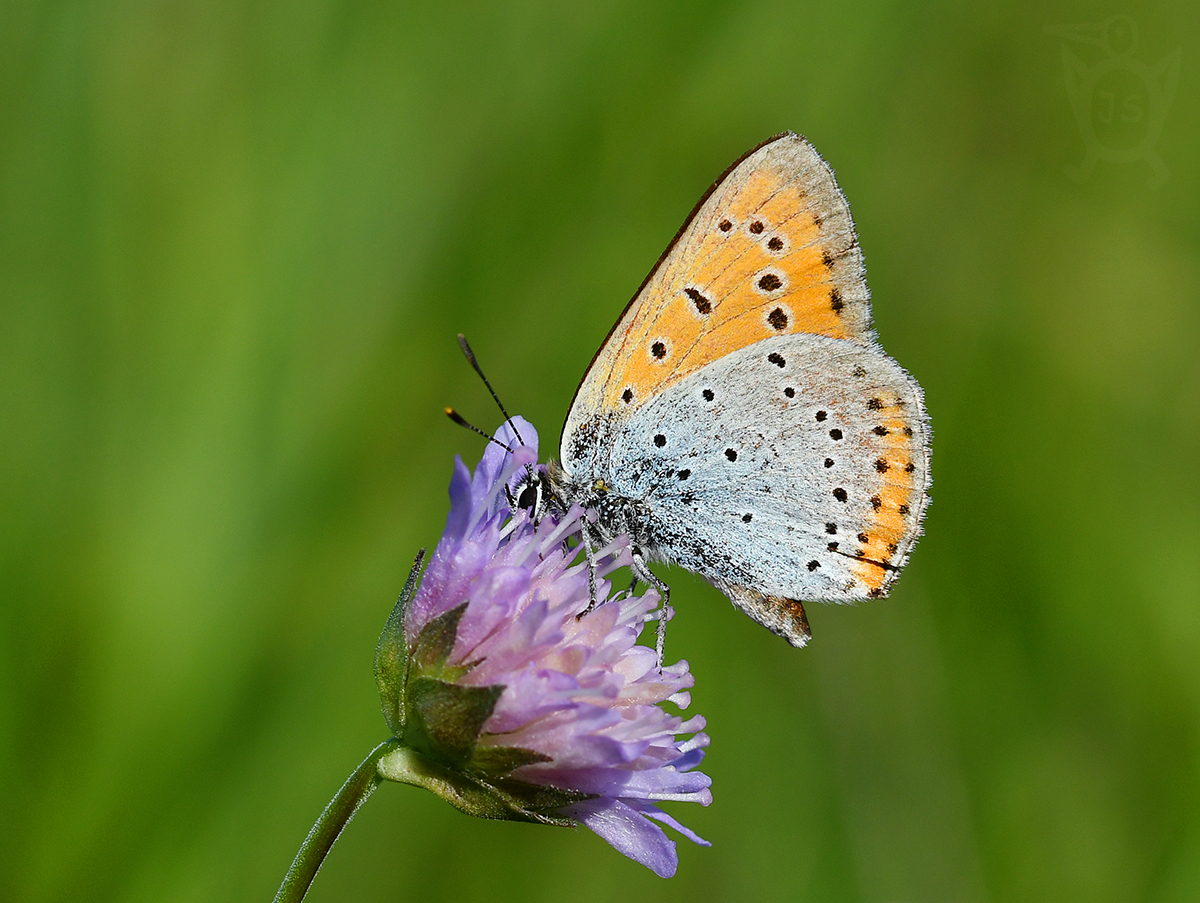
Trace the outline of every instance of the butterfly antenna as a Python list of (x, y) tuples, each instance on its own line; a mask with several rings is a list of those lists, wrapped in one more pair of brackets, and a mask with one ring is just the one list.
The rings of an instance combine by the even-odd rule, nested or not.
[[(511, 423), (511, 418), (480, 366), (464, 335), (460, 333), (457, 340), (465, 357), (482, 380), (507, 422)], [(514, 425), (512, 425), (513, 432), (520, 443), (524, 446), (524, 441)]]
[(445, 412), (450, 419), (455, 423), (479, 435), (503, 448), (512, 454), (515, 450), (491, 435), (475, 426), (466, 420), (456, 411), (452, 408), (446, 407)]

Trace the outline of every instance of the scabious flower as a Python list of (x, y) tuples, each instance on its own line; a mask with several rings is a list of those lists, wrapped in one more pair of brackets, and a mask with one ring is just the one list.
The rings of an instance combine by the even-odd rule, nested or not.
[(451, 507), (446, 529), (414, 594), (415, 571), (380, 640), (375, 666), (385, 717), (399, 744), (377, 760), (379, 776), (427, 787), (470, 814), (561, 825), (584, 824), (621, 852), (667, 878), (677, 870), (675, 845), (653, 818), (698, 843), (707, 844), (656, 806), (670, 800), (710, 803), (709, 777), (695, 770), (709, 741), (700, 715), (686, 720), (659, 707), (665, 700), (686, 709), (693, 680), (685, 661), (660, 667), (655, 650), (637, 643), (639, 633), (660, 602), (656, 591), (613, 593), (605, 574), (630, 563), (627, 537), (598, 553), (597, 603), (590, 611), (588, 564), (563, 541), (578, 531), (579, 509), (534, 523), (528, 510), (511, 510), (511, 491), (528, 467), (537, 466), (537, 433), (529, 423), (517, 417), (496, 435), (511, 451), (490, 443), (474, 475), (457, 459), (450, 487)]
[(330, 802), (305, 839), (275, 897), (275, 903), (300, 903), (337, 838), (361, 805), (385, 779), (430, 788), (464, 812), (478, 816), (568, 826), (584, 824), (619, 851), (667, 878), (677, 869), (676, 845), (654, 821), (670, 826), (698, 844), (708, 844), (656, 806), (663, 801), (711, 802), (710, 778), (695, 770), (709, 741), (700, 715), (686, 720), (659, 707), (664, 701), (686, 709), (693, 680), (685, 661), (663, 667), (655, 650), (636, 644), (639, 634), (660, 603), (657, 591), (612, 593), (606, 573), (631, 563), (628, 536), (597, 552), (595, 599), (590, 588), (589, 565), (565, 541), (580, 530), (581, 509), (547, 515), (534, 524), (529, 511), (513, 506), (512, 491), (537, 461), (537, 433), (529, 423), (517, 417), (501, 429), (473, 476), (458, 458), (450, 485), (451, 507), (445, 531), (422, 578), (419, 557), (379, 640), (374, 668), (385, 718), (393, 734), (366, 757)]

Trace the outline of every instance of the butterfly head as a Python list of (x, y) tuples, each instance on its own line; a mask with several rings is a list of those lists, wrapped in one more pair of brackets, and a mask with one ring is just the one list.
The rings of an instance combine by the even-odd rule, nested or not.
[(542, 505), (543, 487), (543, 478), (540, 473), (531, 469), (526, 471), (526, 475), (517, 483), (515, 496), (510, 496), (510, 503), (514, 509), (525, 509), (535, 515), (539, 513)]
[(538, 467), (530, 465), (525, 467), (520, 477), (506, 490), (510, 507), (514, 514), (522, 510), (528, 511), (531, 522), (537, 525), (549, 510), (561, 514), (565, 507), (558, 504), (552, 486), (551, 480), (546, 471)]

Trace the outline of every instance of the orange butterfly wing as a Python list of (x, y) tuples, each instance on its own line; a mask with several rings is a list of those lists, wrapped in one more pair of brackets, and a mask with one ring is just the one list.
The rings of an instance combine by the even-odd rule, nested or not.
[(787, 132), (762, 144), (733, 165), (709, 190), (614, 327), (578, 388), (563, 435), (567, 435), (586, 413), (608, 412), (619, 418), (632, 412), (650, 397), (712, 361), (769, 336), (790, 333), (811, 333), (871, 343), (869, 295), (849, 208), (827, 164), (804, 138)]

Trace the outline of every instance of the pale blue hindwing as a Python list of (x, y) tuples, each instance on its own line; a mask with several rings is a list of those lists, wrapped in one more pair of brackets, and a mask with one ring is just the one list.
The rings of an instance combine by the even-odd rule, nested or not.
[[(829, 524), (836, 525), (838, 538), (849, 540), (872, 523), (871, 499), (883, 483), (873, 464), (887, 448), (872, 429), (878, 421), (866, 404), (880, 392), (903, 401), (906, 418), (914, 430), (912, 484), (921, 488), (909, 536), (892, 563), (901, 566), (918, 535), (928, 477), (928, 427), (920, 388), (910, 376), (877, 346), (811, 334), (791, 334), (768, 338), (726, 356), (677, 382), (625, 419), (608, 422), (583, 417), (579, 430), (563, 437), (563, 467), (577, 481), (603, 480), (617, 495), (642, 501), (648, 512), (645, 536), (634, 536), (649, 559), (678, 563), (720, 585), (735, 585), (790, 599), (844, 601), (866, 598), (863, 586), (856, 586), (845, 557), (829, 551)], [(845, 503), (833, 495), (839, 486), (847, 491)], [(841, 440), (831, 439), (831, 430), (841, 430)]]

